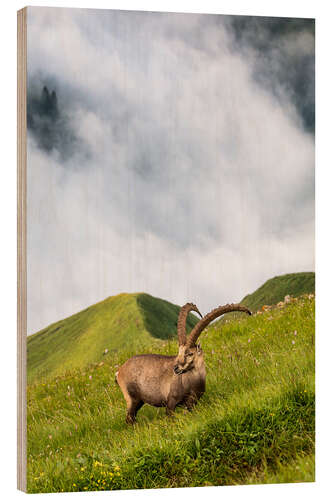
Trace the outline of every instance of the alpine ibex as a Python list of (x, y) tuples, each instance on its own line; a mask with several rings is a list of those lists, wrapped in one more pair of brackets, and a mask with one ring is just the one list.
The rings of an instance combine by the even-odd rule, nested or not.
[[(202, 350), (200, 344), (196, 342), (202, 331), (211, 321), (228, 312), (241, 311), (251, 315), (251, 311), (240, 304), (229, 304), (217, 307), (203, 317), (194, 304), (188, 302), (180, 309), (177, 326), (179, 348), (177, 356), (170, 356), (155, 354), (146, 354), (133, 356), (122, 365), (116, 374), (116, 380), (123, 394), (127, 404), (127, 410), (126, 423), (134, 423), (138, 411), (145, 403), (158, 407), (166, 407), (167, 415), (171, 415), (177, 406), (182, 405), (190, 410), (196, 403), (205, 391), (205, 385), (206, 373)], [(195, 326), (187, 337), (186, 332), (186, 320), (190, 311), (196, 311), (202, 318)]]

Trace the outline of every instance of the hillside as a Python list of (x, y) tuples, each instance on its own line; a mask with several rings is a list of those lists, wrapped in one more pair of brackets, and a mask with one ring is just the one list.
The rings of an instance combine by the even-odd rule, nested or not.
[[(177, 320), (180, 307), (164, 300), (143, 293), (133, 294), (122, 293), (108, 298), (70, 317), (57, 322), (28, 337), (27, 346), (28, 370), (28, 384), (39, 378), (53, 376), (75, 368), (83, 368), (89, 364), (104, 361), (115, 352), (120, 349), (131, 347), (138, 350), (148, 342), (152, 345), (158, 345), (160, 341), (169, 339), (176, 335)], [(188, 329), (192, 328), (198, 320), (194, 315), (190, 314), (188, 318)]]
[(302, 272), (300, 273), (296, 273), (281, 275), (268, 280), (259, 288), (255, 292), (244, 297), (241, 302), (244, 305), (248, 307), (253, 311), (257, 311), (264, 305), (272, 305), (284, 300), (284, 296), (288, 295), (298, 297), (303, 294), (315, 293), (315, 272)]
[[(250, 317), (245, 315), (226, 324), (213, 324), (199, 337), (204, 351), (207, 370), (207, 384), (205, 394), (191, 413), (178, 408), (174, 418), (166, 418), (164, 408), (154, 408), (146, 405), (139, 411), (137, 424), (133, 427), (125, 424), (126, 405), (120, 390), (114, 381), (114, 374), (120, 364), (137, 352), (133, 344), (104, 358), (104, 364), (96, 363), (82, 370), (71, 370), (64, 375), (47, 380), (39, 380), (28, 388), (27, 396), (28, 416), (28, 489), (30, 493), (45, 492), (174, 487), (314, 481), (314, 386), (314, 357), (315, 301), (313, 296), (306, 295), (288, 304)], [(142, 337), (142, 351), (166, 354), (177, 353), (177, 340), (153, 342), (148, 335)], [(136, 318), (138, 313), (133, 296), (125, 296), (129, 314)]]
[[(28, 370), (28, 383), (32, 383), (39, 377), (51, 377), (76, 368), (82, 368), (89, 364), (103, 361), (117, 351), (131, 346), (139, 352), (148, 340), (153, 347), (158, 346), (160, 341), (171, 339), (176, 333), (179, 306), (144, 293), (133, 294), (123, 293), (108, 298), (68, 318), (59, 321), (28, 337), (27, 346)], [(287, 295), (297, 297), (305, 293), (313, 293), (315, 289), (315, 273), (308, 272), (282, 275), (269, 280), (253, 293), (246, 296), (241, 302), (253, 311), (260, 309), (264, 305), (275, 304), (283, 299)], [(199, 319), (191, 313), (188, 318), (188, 329), (192, 328)], [(221, 323), (238, 317), (237, 312), (222, 319)]]

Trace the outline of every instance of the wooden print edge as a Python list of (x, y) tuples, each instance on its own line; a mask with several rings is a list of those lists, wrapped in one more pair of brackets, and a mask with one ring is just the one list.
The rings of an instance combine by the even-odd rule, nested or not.
[(27, 114), (26, 110), (27, 100), (27, 7), (17, 11), (17, 488), (26, 492), (26, 471), (27, 467), (26, 438), (27, 431), (26, 426), (26, 371), (27, 299), (26, 236), (27, 232), (26, 215), (26, 180), (27, 146), (26, 140)]

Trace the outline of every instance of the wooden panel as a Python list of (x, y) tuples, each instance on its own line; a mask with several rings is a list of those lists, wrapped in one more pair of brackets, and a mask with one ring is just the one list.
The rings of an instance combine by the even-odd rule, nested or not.
[(17, 382), (18, 386), (17, 401), (17, 485), (20, 490), (26, 491), (26, 374), (26, 347), (27, 325), (27, 277), (26, 254), (26, 170), (27, 152), (26, 135), (27, 113), (27, 88), (27, 9), (18, 10), (17, 25), (17, 142), (17, 228), (18, 232), (17, 243), (17, 336), (18, 343), (17, 354)]

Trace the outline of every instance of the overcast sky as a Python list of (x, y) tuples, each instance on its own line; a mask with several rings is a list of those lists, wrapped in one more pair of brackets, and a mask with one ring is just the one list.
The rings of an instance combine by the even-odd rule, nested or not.
[(194, 301), (203, 314), (225, 302), (238, 301), (274, 275), (314, 269), (314, 20), (50, 8), (28, 7), (28, 332), (32, 333), (109, 296), (124, 292), (146, 292), (179, 304)]

